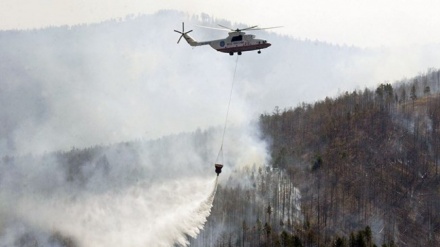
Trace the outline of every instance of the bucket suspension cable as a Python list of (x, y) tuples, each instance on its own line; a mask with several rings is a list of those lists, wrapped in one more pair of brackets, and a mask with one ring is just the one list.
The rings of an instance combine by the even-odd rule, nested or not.
[[(223, 166), (223, 148), (225, 135), (227, 126), (229, 113), (231, 102), (233, 89), (235, 81), (236, 72), (237, 70), (238, 60), (239, 56), (238, 55), (236, 59), (235, 66), (232, 81), (230, 90), (228, 104), (226, 114), (223, 131), (222, 136), (222, 138), (220, 147), (215, 164), (217, 176), (218, 176), (221, 171), (221, 169)], [(219, 161), (220, 156), (221, 156), (221, 160)]]

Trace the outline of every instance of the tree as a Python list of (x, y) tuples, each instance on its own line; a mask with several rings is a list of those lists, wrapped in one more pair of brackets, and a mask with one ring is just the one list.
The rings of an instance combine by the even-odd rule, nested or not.
[(365, 236), (363, 231), (358, 231), (358, 232), (356, 236), (356, 247), (367, 247), (366, 241), (365, 240)]
[(303, 245), (300, 239), (297, 235), (294, 235), (293, 238), (293, 247), (303, 247)]
[(266, 212), (268, 215), (268, 219), (269, 225), (271, 221), (271, 217), (272, 209), (270, 205), (268, 205)]
[(262, 234), (263, 228), (262, 223), (259, 219), (258, 217), (256, 223), (257, 231), (258, 245), (259, 247), (261, 243), (260, 241), (260, 237)]
[(337, 237), (337, 238), (333, 246), (336, 247), (345, 247), (347, 246), (346, 239), (344, 237), (340, 238), (342, 237)]
[(391, 104), (393, 101), (393, 88), (391, 84), (387, 83), (385, 84), (381, 84), (377, 87), (376, 92), (378, 98), (380, 103), (381, 107), (385, 104), (386, 105), (388, 110), (390, 109)]
[(270, 236), (272, 232), (272, 227), (267, 223), (265, 223), (264, 227), (264, 231), (266, 235), (266, 243), (269, 244), (270, 247)]
[(242, 227), (242, 246), (244, 247), (244, 244), (246, 240), (246, 232), (248, 229), (248, 227), (245, 220), (243, 220)]
[(321, 156), (318, 156), (313, 164), (312, 169), (312, 171), (317, 171), (322, 165), (323, 161)]
[(367, 225), (364, 231), (365, 233), (365, 238), (367, 246), (371, 247), (373, 243), (372, 242), (372, 232), (370, 227), (368, 226)]
[(349, 241), (349, 247), (357, 247), (357, 243), (355, 234), (353, 232), (350, 234)]
[(429, 86), (426, 86), (424, 89), (424, 95), (427, 96), (429, 95), (431, 91)]
[(289, 234), (285, 231), (282, 231), (280, 238), (281, 236), (281, 244), (283, 247), (287, 247), (290, 246), (290, 238)]
[(401, 91), (400, 99), (400, 103), (404, 103), (403, 104), (406, 102), (407, 98), (407, 94), (405, 88), (403, 87)]
[(416, 85), (418, 81), (416, 79), (415, 81), (411, 88), (410, 97), (413, 103), (413, 110), (414, 108), (414, 103), (417, 98)]

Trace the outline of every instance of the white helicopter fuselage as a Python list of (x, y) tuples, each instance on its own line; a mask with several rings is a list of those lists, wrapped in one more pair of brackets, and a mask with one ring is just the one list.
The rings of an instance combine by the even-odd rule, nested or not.
[(192, 46), (196, 46), (209, 45), (214, 49), (220, 52), (228, 53), (232, 56), (235, 52), (241, 55), (241, 52), (247, 51), (258, 50), (264, 49), (272, 45), (265, 40), (255, 38), (255, 35), (235, 31), (233, 32), (229, 32), (228, 38), (215, 40), (199, 42), (195, 40), (187, 34), (182, 35), (188, 43)]

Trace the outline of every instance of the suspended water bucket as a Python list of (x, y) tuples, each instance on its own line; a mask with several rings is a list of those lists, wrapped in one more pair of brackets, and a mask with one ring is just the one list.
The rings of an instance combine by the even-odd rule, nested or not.
[(222, 164), (215, 164), (215, 172), (217, 173), (217, 177), (221, 172), (221, 170), (223, 166)]

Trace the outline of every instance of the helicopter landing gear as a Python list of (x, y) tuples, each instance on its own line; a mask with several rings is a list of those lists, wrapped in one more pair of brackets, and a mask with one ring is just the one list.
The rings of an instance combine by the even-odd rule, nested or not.
[(238, 51), (240, 52), (237, 52), (238, 55), (242, 55), (242, 52)]
[(232, 56), (233, 56), (234, 53), (233, 52), (229, 52), (229, 55)]
[(261, 54), (261, 50), (260, 50), (256, 53)]

